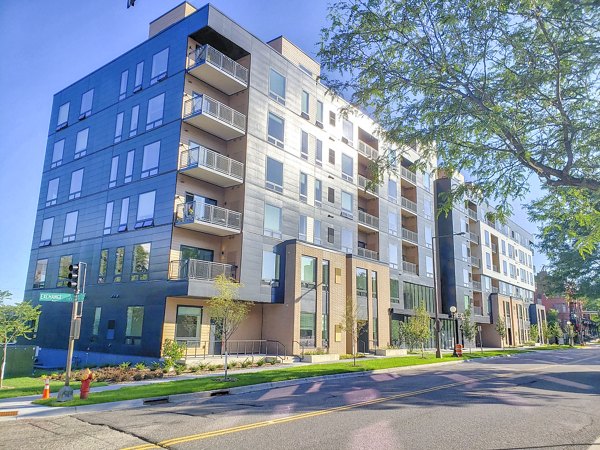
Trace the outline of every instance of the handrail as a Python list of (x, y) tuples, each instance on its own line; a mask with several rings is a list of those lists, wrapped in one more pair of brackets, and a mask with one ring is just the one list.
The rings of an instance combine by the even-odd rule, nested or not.
[(472, 232), (468, 232), (468, 237), (470, 241), (475, 243), (478, 244), (479, 244), (479, 236), (476, 234)]
[(409, 262), (410, 261), (402, 261), (402, 263), (403, 271), (409, 273), (417, 275), (417, 264)]
[(362, 257), (369, 258), (367, 259), (379, 260), (378, 253), (379, 252), (374, 251), (364, 248), (358, 247), (357, 251), (357, 255)]
[(368, 192), (370, 192), (376, 195), (380, 194), (379, 193), (378, 185), (373, 182), (373, 181), (362, 175), (358, 174), (358, 184), (360, 188)]
[(358, 142), (358, 152), (369, 158), (374, 160), (378, 158), (379, 152), (374, 148), (368, 144), (363, 141), (359, 139)]
[(480, 266), (480, 262), (478, 257), (471, 256), (470, 259), (470, 261), (471, 265), (477, 268), (481, 267)]
[(199, 145), (182, 150), (180, 157), (179, 168), (180, 170), (199, 166), (209, 168), (243, 181), (244, 164), (240, 162), (216, 152), (203, 146)]
[(189, 70), (206, 62), (235, 78), (247, 86), (248, 82), (248, 69), (206, 43), (205, 45), (191, 51), (188, 55), (192, 63), (188, 65), (188, 70)]
[(213, 205), (201, 202), (192, 201), (183, 203), (177, 205), (175, 223), (204, 222), (236, 230), (241, 230), (242, 217), (241, 213)]
[(415, 173), (404, 167), (401, 167), (401, 177), (413, 183), (414, 184), (416, 184), (416, 173)]
[(409, 241), (416, 243), (418, 243), (418, 233), (415, 232), (411, 230), (405, 229), (407, 228), (402, 227), (402, 238)]
[(402, 207), (412, 212), (417, 213), (417, 204), (414, 202), (404, 197), (401, 197), (401, 207)]
[(236, 265), (192, 259), (188, 260), (175, 260), (170, 262), (169, 275), (169, 279), (174, 280), (213, 280), (220, 275), (224, 275), (228, 278), (235, 279)]
[(184, 102), (184, 110), (183, 115), (185, 119), (192, 116), (201, 114), (211, 116), (245, 133), (246, 129), (246, 116), (232, 108), (212, 98), (205, 94), (202, 94), (195, 97), (190, 98)]
[(359, 209), (358, 214), (358, 222), (364, 224), (373, 228), (379, 229), (379, 218), (375, 216), (365, 212)]
[[(264, 340), (227, 340), (227, 352), (229, 356), (253, 356), (257, 355), (274, 356), (283, 361), (287, 356), (287, 351), (284, 345), (280, 341), (262, 339)], [(199, 339), (175, 338), (176, 341), (185, 345), (185, 357), (207, 357), (224, 356), (225, 348), (225, 342), (221, 340), (215, 340), (203, 341)], [(270, 352), (269, 350), (274, 350), (274, 352)], [(275, 348), (273, 349), (273, 343)]]

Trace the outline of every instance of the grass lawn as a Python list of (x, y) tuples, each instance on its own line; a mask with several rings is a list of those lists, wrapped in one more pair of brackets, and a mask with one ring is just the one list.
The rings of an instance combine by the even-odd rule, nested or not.
[[(36, 377), (17, 377), (13, 378), (8, 378), (4, 380), (4, 385), (3, 389), (0, 389), (0, 399), (33, 395), (39, 395), (41, 396), (44, 388), (45, 380), (44, 378)], [(56, 392), (64, 385), (64, 381), (58, 381), (50, 380), (50, 386), (51, 392)], [(76, 381), (69, 383), (75, 389), (79, 389), (81, 382)], [(93, 386), (102, 386), (107, 385), (107, 383), (94, 383)]]
[[(170, 395), (196, 392), (273, 382), (336, 374), (367, 371), (399, 367), (424, 365), (440, 362), (457, 360), (446, 354), (442, 360), (436, 359), (434, 354), (428, 353), (424, 358), (414, 355), (392, 358), (357, 360), (357, 365), (353, 366), (352, 361), (310, 365), (263, 371), (252, 373), (231, 374), (237, 381), (229, 382), (222, 382), (216, 381), (212, 378), (200, 378), (193, 380), (187, 380), (157, 383), (149, 385), (124, 387), (117, 390), (91, 393), (89, 398), (85, 400), (75, 399), (71, 402), (59, 403), (53, 399), (45, 400), (35, 400), (36, 404), (51, 406), (76, 406), (144, 398), (160, 397)], [(498, 351), (470, 354), (464, 354), (464, 359), (489, 356), (504, 355), (527, 352), (524, 350), (510, 349), (503, 352)]]

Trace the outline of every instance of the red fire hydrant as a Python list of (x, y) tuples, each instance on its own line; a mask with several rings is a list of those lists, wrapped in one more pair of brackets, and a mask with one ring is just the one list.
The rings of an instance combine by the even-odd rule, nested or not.
[(84, 372), (81, 380), (80, 395), (80, 399), (87, 399), (89, 392), (90, 389), (90, 385), (93, 380), (94, 376), (93, 371), (92, 373), (88, 367)]

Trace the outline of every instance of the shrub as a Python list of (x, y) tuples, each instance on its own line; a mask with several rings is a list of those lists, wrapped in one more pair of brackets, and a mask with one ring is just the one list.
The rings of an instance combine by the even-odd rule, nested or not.
[(177, 361), (181, 360), (185, 355), (186, 348), (185, 344), (181, 343), (168, 339), (166, 339), (163, 344), (162, 353), (165, 362), (165, 366), (169, 367), (175, 365)]
[(142, 371), (147, 369), (147, 367), (142, 361), (134, 366), (136, 370)]
[(322, 355), (327, 354), (327, 350), (321, 348), (317, 348), (314, 350), (304, 352), (305, 355)]
[(215, 371), (217, 368), (217, 366), (210, 364), (206, 366), (206, 370), (211, 371)]
[(250, 366), (251, 365), (251, 361), (250, 361), (247, 359), (245, 360), (240, 364), (242, 368), (246, 368)]
[(175, 364), (174, 367), (174, 369), (177, 375), (178, 375), (182, 374), (185, 370), (186, 368), (185, 364)]
[(161, 368), (161, 363), (157, 361), (153, 361), (150, 365), (150, 369), (153, 370), (153, 371)]
[(133, 380), (136, 381), (142, 381), (140, 380), (144, 379), (144, 375), (141, 373), (135, 373), (133, 376)]
[(129, 362), (122, 362), (118, 367), (123, 370), (128, 369), (130, 367), (131, 363)]
[(265, 362), (264, 358), (262, 358), (260, 359), (256, 362), (256, 364), (259, 368), (260, 367), (264, 365), (265, 363)]

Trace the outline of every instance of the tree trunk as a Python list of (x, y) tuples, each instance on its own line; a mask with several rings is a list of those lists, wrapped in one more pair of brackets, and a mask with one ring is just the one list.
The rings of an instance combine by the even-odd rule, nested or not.
[(8, 340), (6, 337), (5, 340), (3, 348), (3, 355), (2, 364), (0, 368), (0, 389), (4, 388), (3, 387), (3, 384), (7, 354), (7, 350)]
[(421, 345), (422, 359), (424, 359), (424, 343), (422, 340)]

